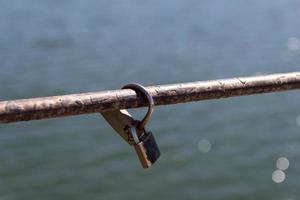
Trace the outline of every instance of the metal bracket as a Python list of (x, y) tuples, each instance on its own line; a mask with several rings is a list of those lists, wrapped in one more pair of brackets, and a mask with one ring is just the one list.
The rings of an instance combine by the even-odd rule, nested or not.
[(115, 111), (102, 112), (101, 114), (104, 118), (111, 126), (127, 143), (131, 145), (134, 145), (135, 143), (133, 139), (127, 131), (128, 131), (130, 127), (132, 127), (135, 121), (136, 121), (130, 114), (127, 110), (113, 110)]

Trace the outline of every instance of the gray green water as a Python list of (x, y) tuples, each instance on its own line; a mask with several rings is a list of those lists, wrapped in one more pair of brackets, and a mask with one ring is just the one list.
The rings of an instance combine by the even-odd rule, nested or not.
[[(193, 81), (280, 72), (299, 71), (300, 56), (300, 0), (229, 0), (224, 1), (210, 0), (153, 0), (149, 1), (109, 0), (96, 1), (60, 0), (1, 0), (0, 5), (0, 96), (2, 100), (95, 91), (120, 88), (124, 83), (137, 82), (148, 85)], [(141, 169), (134, 151), (96, 114), (5, 125), (0, 126), (0, 200), (47, 199), (105, 199), (189, 199), (194, 200), (237, 199), (250, 200), (254, 199), (291, 200), (300, 199), (299, 185), (300, 175), (300, 126), (299, 91), (193, 103), (171, 106), (157, 107), (149, 126), (154, 133), (161, 148), (162, 158), (150, 171)], [(272, 174), (276, 167), (276, 160), (280, 157), (287, 157), (290, 162), (285, 181), (276, 185), (272, 180)], [(209, 142), (211, 149), (206, 154), (201, 143)], [(131, 111), (139, 117), (143, 111)]]

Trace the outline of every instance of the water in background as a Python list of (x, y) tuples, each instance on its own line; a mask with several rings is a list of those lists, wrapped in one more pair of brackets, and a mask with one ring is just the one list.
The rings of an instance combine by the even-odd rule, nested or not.
[[(104, 0), (100, 1), (60, 0), (25, 0), (0, 1), (0, 96), (2, 100), (116, 89), (129, 82), (137, 82), (148, 85), (193, 81), (280, 72), (299, 71), (300, 53), (300, 2), (296, 0), (231, 0), (227, 1), (207, 0), (124, 1)], [(299, 157), (300, 146), (299, 139), (300, 124), (299, 91), (289, 92), (158, 107), (149, 126), (154, 133), (161, 148), (162, 156), (159, 162), (149, 170), (142, 169), (133, 150), (116, 134), (100, 116), (96, 114), (4, 125), (0, 125), (0, 200), (37, 199), (105, 199), (198, 199), (212, 200), (217, 199), (251, 199), (294, 200), (299, 199), (300, 162)], [(279, 157), (286, 157), (290, 163), (285, 179), (281, 173), (271, 174), (277, 169), (276, 162)], [(143, 112), (131, 111), (139, 115)]]

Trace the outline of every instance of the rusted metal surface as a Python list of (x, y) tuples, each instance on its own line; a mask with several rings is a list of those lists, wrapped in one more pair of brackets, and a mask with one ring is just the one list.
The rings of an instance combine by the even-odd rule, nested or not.
[[(6, 123), (20, 121), (34, 120), (48, 118), (83, 114), (97, 112), (102, 112), (114, 110), (134, 108), (147, 106), (146, 101), (142, 96), (138, 95), (132, 90), (128, 89), (117, 90), (58, 96), (6, 101), (0, 102), (0, 123)], [(266, 93), (300, 89), (300, 72), (293, 72), (295, 73), (278, 74), (252, 77), (236, 78), (209, 81), (174, 84), (170, 85), (151, 86), (146, 88), (153, 97), (155, 105), (160, 105), (173, 104), (205, 100), (247, 95), (262, 93)]]

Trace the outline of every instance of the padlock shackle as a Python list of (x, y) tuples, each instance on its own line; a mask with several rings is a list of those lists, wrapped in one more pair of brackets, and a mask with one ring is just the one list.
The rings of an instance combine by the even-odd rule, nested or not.
[(143, 130), (146, 125), (150, 119), (151, 115), (152, 116), (154, 108), (154, 101), (152, 95), (141, 85), (137, 83), (129, 83), (131, 84), (127, 84), (121, 88), (124, 89), (131, 89), (135, 91), (136, 92), (140, 92), (147, 98), (148, 104), (148, 110), (145, 116), (139, 123), (137, 126), (138, 131), (139, 130)]

